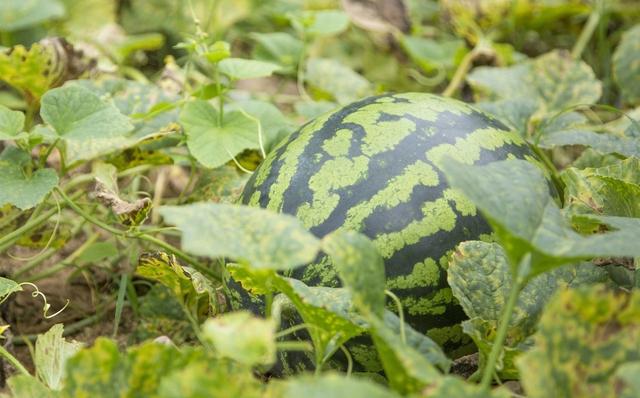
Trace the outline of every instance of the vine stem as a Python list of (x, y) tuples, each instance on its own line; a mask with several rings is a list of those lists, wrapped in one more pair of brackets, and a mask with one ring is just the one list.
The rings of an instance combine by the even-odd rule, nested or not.
[(0, 356), (4, 357), (9, 363), (10, 363), (21, 373), (28, 376), (32, 376), (31, 375), (23, 365), (12, 355), (7, 351), (4, 347), (0, 346)]
[(168, 243), (162, 240), (138, 231), (134, 232), (124, 231), (113, 227), (99, 220), (86, 212), (62, 191), (59, 187), (53, 188), (62, 198), (66, 202), (68, 206), (86, 220), (91, 223), (117, 236), (125, 238), (132, 238), (146, 241), (162, 248), (190, 264), (199, 271), (219, 281), (219, 278), (206, 267), (188, 254)]
[[(506, 305), (501, 316), (499, 327), (490, 353), (486, 363), (480, 385), (483, 390), (488, 391), (492, 379), (495, 372), (495, 366), (503, 347), (509, 325), (519, 294), (525, 283), (525, 279), (518, 275), (515, 279), (510, 291)], [(527, 254), (520, 263), (519, 270), (528, 269), (530, 265), (529, 263), (531, 258), (530, 254)]]
[(470, 52), (465, 55), (455, 72), (454, 75), (448, 85), (442, 93), (443, 96), (447, 97), (451, 97), (458, 91), (471, 67), (476, 58), (487, 51), (487, 45), (484, 40), (479, 40), (475, 47)]
[(571, 56), (575, 59), (579, 59), (594, 33), (603, 14), (604, 3), (600, 0), (596, 2), (593, 10), (590, 14), (586, 24), (583, 28), (579, 37), (571, 51)]

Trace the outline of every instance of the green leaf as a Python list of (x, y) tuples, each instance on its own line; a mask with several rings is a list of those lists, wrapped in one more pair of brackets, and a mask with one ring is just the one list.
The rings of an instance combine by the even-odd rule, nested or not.
[[(372, 337), (390, 385), (393, 389), (402, 393), (414, 393), (423, 390), (425, 386), (430, 385), (441, 376), (431, 361), (419, 351), (404, 341), (399, 330), (388, 328), (385, 322), (375, 317), (368, 317), (371, 329)], [(407, 333), (415, 338), (414, 331)], [(405, 324), (405, 332), (411, 329)]]
[(436, 381), (433, 387), (428, 389), (429, 398), (508, 398), (512, 396), (511, 392), (505, 388), (501, 387), (493, 390), (486, 390), (474, 383), (468, 382), (456, 377), (446, 376)]
[(196, 100), (185, 105), (179, 119), (185, 130), (187, 137), (187, 144), (191, 153), (200, 163), (209, 168), (215, 168), (223, 165), (245, 149), (259, 148), (259, 124), (257, 120), (248, 116), (241, 111), (231, 111), (225, 113), (223, 123), (221, 123), (218, 111), (208, 102), (201, 100)]
[(153, 253), (145, 253), (141, 255), (136, 270), (136, 274), (145, 278), (157, 281), (171, 290), (175, 297), (185, 310), (196, 317), (208, 314), (215, 305), (216, 301), (216, 296), (215, 289), (207, 279), (202, 276), (202, 274), (188, 267), (184, 267), (180, 265), (174, 256), (163, 252), (157, 252)]
[(265, 319), (257, 318), (245, 311), (239, 311), (226, 314), (207, 320), (202, 327), (202, 336), (212, 343), (217, 355), (226, 358), (230, 358), (240, 363), (251, 366), (256, 365), (271, 365), (276, 361), (275, 324), (272, 319)]
[(247, 261), (253, 268), (288, 269), (311, 262), (318, 253), (320, 242), (302, 226), (301, 222), (290, 215), (280, 214), (264, 209), (223, 204), (199, 203), (183, 206), (162, 206), (159, 211), (168, 223), (178, 226), (183, 233), (182, 246), (185, 250), (193, 254), (215, 258), (227, 257)]
[(415, 63), (428, 73), (452, 70), (456, 65), (456, 61), (462, 58), (467, 51), (464, 41), (459, 39), (447, 40), (437, 40), (414, 36), (403, 36), (401, 42), (404, 49)]
[(331, 373), (315, 376), (307, 375), (289, 379), (285, 381), (276, 381), (271, 383), (268, 397), (280, 397), (284, 398), (291, 397), (320, 398), (330, 397), (335, 398), (400, 398), (400, 395), (372, 381)]
[(623, 34), (619, 44), (613, 55), (613, 74), (616, 82), (621, 91), (622, 97), (627, 103), (634, 104), (640, 104), (640, 24), (637, 24)]
[(21, 139), (26, 137), (26, 134), (21, 134), (23, 130), (24, 126), (25, 117), (23, 112), (10, 110), (10, 109), (0, 104), (0, 141)]
[(51, 398), (58, 397), (57, 394), (49, 389), (36, 378), (28, 375), (18, 374), (8, 379), (7, 383), (13, 398)]
[(626, 363), (619, 367), (616, 373), (616, 378), (621, 381), (618, 383), (623, 385), (622, 390), (619, 396), (622, 398), (632, 398), (640, 396), (640, 379), (637, 377), (640, 372), (640, 361)]
[(359, 310), (365, 313), (370, 312), (376, 316), (380, 316), (384, 313), (385, 299), (384, 291), (386, 281), (384, 263), (376, 248), (368, 238), (361, 234), (351, 231), (337, 231), (326, 236), (322, 241), (322, 250), (330, 256), (343, 284), (351, 293), (354, 303)]
[(603, 133), (598, 133), (588, 130), (574, 130), (569, 130), (556, 132), (542, 136), (539, 146), (543, 148), (551, 148), (556, 146), (579, 145), (590, 147), (604, 154), (615, 153), (630, 157), (640, 157), (640, 142), (636, 139)]
[(62, 337), (63, 329), (63, 324), (56, 324), (49, 329), (46, 333), (38, 335), (35, 347), (35, 360), (36, 372), (38, 376), (47, 386), (53, 390), (58, 390), (62, 389), (65, 372), (65, 367), (67, 360), (82, 348), (83, 344), (75, 341), (68, 342)]
[(220, 72), (235, 80), (250, 79), (271, 76), (276, 71), (280, 69), (279, 65), (269, 62), (236, 58), (225, 58), (217, 64)]
[(636, 158), (630, 158), (614, 164), (598, 168), (588, 168), (581, 170), (574, 168), (570, 168), (563, 171), (561, 177), (565, 185), (565, 201), (571, 214), (581, 214), (588, 213), (604, 215), (635, 217), (640, 217), (640, 160)]
[(349, 25), (349, 18), (347, 14), (339, 10), (322, 10), (318, 11), (307, 11), (297, 15), (289, 15), (293, 27), (299, 32), (310, 38), (331, 36), (336, 35), (346, 30)]
[(258, 44), (254, 49), (253, 56), (257, 59), (278, 64), (283, 67), (282, 72), (294, 73), (303, 51), (303, 45), (302, 41), (287, 33), (281, 32), (272, 32), (268, 33), (252, 33), (251, 36)]
[(307, 63), (305, 77), (306, 81), (316, 90), (321, 93), (325, 93), (341, 104), (350, 103), (371, 93), (371, 86), (368, 80), (345, 65), (333, 59), (323, 58), (310, 58)]
[(272, 270), (257, 269), (230, 264), (227, 268), (235, 280), (242, 284), (243, 288), (255, 294), (271, 294), (279, 292), (283, 294), (275, 297), (272, 311), (276, 318), (280, 317), (285, 324), (295, 322), (296, 316), (285, 311), (290, 303), (296, 308), (305, 323), (313, 326), (308, 331), (315, 349), (315, 363), (320, 364), (326, 360), (343, 344), (351, 338), (362, 333), (365, 325), (364, 319), (353, 311), (350, 292), (342, 288), (318, 287), (310, 287), (298, 280), (282, 277)]
[(529, 397), (574, 396), (596, 396), (600, 397), (617, 396), (619, 385), (614, 375), (623, 364), (640, 360), (640, 347), (637, 343), (640, 339), (640, 294), (636, 291), (630, 293), (609, 291), (600, 286), (596, 287), (566, 290), (549, 301), (549, 305), (542, 316), (535, 339), (535, 347), (521, 357), (518, 363), (522, 377), (522, 382)]
[(63, 17), (65, 13), (64, 5), (58, 0), (32, 0), (28, 1), (14, 0), (3, 0), (0, 4), (0, 31), (7, 31), (9, 32), (27, 28), (49, 20)]
[(549, 195), (547, 182), (540, 169), (527, 161), (519, 160), (509, 160), (496, 162), (483, 166), (466, 166), (449, 159), (444, 159), (443, 168), (451, 186), (460, 190), (475, 203), (490, 223), (509, 258), (513, 273), (528, 252), (532, 255), (528, 277), (532, 277), (540, 273), (560, 265), (594, 257), (621, 256), (640, 256), (640, 248), (634, 241), (633, 234), (638, 232), (636, 225), (627, 219), (610, 217), (599, 221), (623, 230), (602, 234), (598, 234), (584, 237), (572, 230), (562, 216), (560, 210)]
[[(463, 321), (463, 330), (472, 337), (480, 353), (480, 367), (484, 365), (492, 348), (494, 340), (504, 308), (513, 285), (513, 278), (509, 270), (509, 265), (504, 250), (497, 244), (478, 241), (468, 241), (460, 244), (451, 259), (447, 273), (449, 285), (470, 320)], [(500, 376), (506, 378), (518, 378), (513, 361), (523, 350), (526, 338), (533, 333), (544, 306), (552, 295), (558, 288), (568, 284), (573, 285), (601, 281), (607, 278), (606, 271), (587, 263), (577, 266), (558, 268), (533, 278), (520, 293), (510, 321), (501, 362), (497, 365)]]
[(293, 129), (290, 122), (276, 106), (268, 102), (256, 100), (235, 101), (226, 108), (230, 110), (240, 109), (259, 120), (263, 139), (263, 144), (267, 152), (275, 146), (278, 142), (291, 133)]
[(0, 277), (0, 302), (4, 301), (7, 297), (13, 293), (18, 292), (23, 290), (21, 286), (16, 282), (8, 278)]
[(58, 177), (55, 170), (48, 168), (35, 170), (29, 176), (23, 167), (25, 161), (29, 162), (28, 157), (17, 162), (7, 157), (7, 149), (0, 156), (0, 186), (3, 188), (0, 191), (0, 205), (11, 204), (23, 210), (31, 208), (42, 202), (46, 196), (58, 183)]
[(129, 134), (134, 128), (126, 117), (111, 103), (106, 102), (88, 89), (75, 85), (69, 85), (48, 91), (42, 98), (41, 115), (44, 121), (52, 126), (58, 137), (65, 143), (67, 162), (71, 163), (81, 160), (88, 160), (129, 146), (139, 140)]

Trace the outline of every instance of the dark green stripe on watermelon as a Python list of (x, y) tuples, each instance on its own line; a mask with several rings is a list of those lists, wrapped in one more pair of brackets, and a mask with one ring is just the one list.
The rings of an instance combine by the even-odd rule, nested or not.
[[(243, 203), (296, 215), (316, 236), (321, 237), (340, 228), (356, 229), (371, 238), (385, 259), (387, 286), (399, 296), (404, 306), (407, 321), (416, 329), (431, 336), (455, 356), (464, 353), (470, 343), (458, 325), (465, 315), (455, 301), (446, 282), (447, 254), (461, 241), (476, 239), (491, 232), (489, 227), (470, 202), (448, 187), (438, 165), (443, 156), (450, 156), (460, 161), (478, 165), (509, 158), (536, 160), (524, 141), (497, 120), (461, 102), (428, 94), (408, 93), (366, 98), (306, 124), (268, 156), (249, 181), (242, 195)], [(339, 281), (327, 258), (321, 256), (313, 263), (295, 270), (289, 275), (311, 285), (339, 286)]]

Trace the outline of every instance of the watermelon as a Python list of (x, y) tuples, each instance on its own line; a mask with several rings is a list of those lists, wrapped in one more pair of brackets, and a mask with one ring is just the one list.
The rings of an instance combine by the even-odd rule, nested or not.
[[(537, 160), (519, 135), (494, 118), (460, 101), (422, 93), (404, 93), (369, 97), (317, 118), (303, 126), (269, 154), (248, 182), (241, 197), (243, 204), (262, 207), (294, 215), (316, 236), (321, 237), (339, 229), (356, 230), (371, 238), (385, 262), (387, 285), (401, 300), (407, 322), (415, 329), (429, 336), (454, 357), (468, 353), (473, 347), (468, 337), (463, 334), (460, 323), (465, 317), (447, 284), (446, 272), (449, 255), (461, 241), (481, 239), (491, 233), (490, 227), (470, 201), (448, 186), (439, 166), (444, 156), (449, 156), (464, 163), (478, 165), (511, 158)], [(289, 276), (310, 285), (339, 286), (340, 282), (327, 256), (319, 256), (315, 262), (293, 270)], [(353, 346), (352, 354), (360, 369), (371, 370), (371, 352), (361, 346)], [(230, 280), (231, 290), (242, 291), (239, 285)], [(237, 305), (251, 307), (250, 301)]]

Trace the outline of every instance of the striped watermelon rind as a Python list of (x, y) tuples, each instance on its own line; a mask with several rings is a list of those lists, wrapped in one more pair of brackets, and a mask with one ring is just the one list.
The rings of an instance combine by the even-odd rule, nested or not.
[[(479, 165), (499, 160), (517, 158), (538, 162), (524, 140), (496, 119), (462, 102), (425, 93), (404, 93), (369, 97), (307, 123), (269, 154), (246, 185), (242, 197), (242, 203), (296, 215), (311, 232), (320, 237), (339, 229), (353, 229), (370, 237), (385, 261), (387, 285), (401, 300), (407, 321), (417, 330), (430, 336), (455, 358), (473, 350), (471, 341), (462, 331), (460, 324), (464, 315), (446, 282), (447, 257), (459, 242), (484, 238), (490, 234), (490, 228), (469, 200), (448, 186), (439, 166), (445, 155), (465, 164)], [(315, 262), (292, 271), (288, 276), (301, 280), (309, 285), (339, 286), (339, 280), (328, 256), (319, 256)], [(368, 369), (372, 354), (369, 349), (353, 344), (354, 359)], [(257, 298), (248, 304), (245, 294), (235, 293), (239, 306), (259, 308), (261, 304)]]

